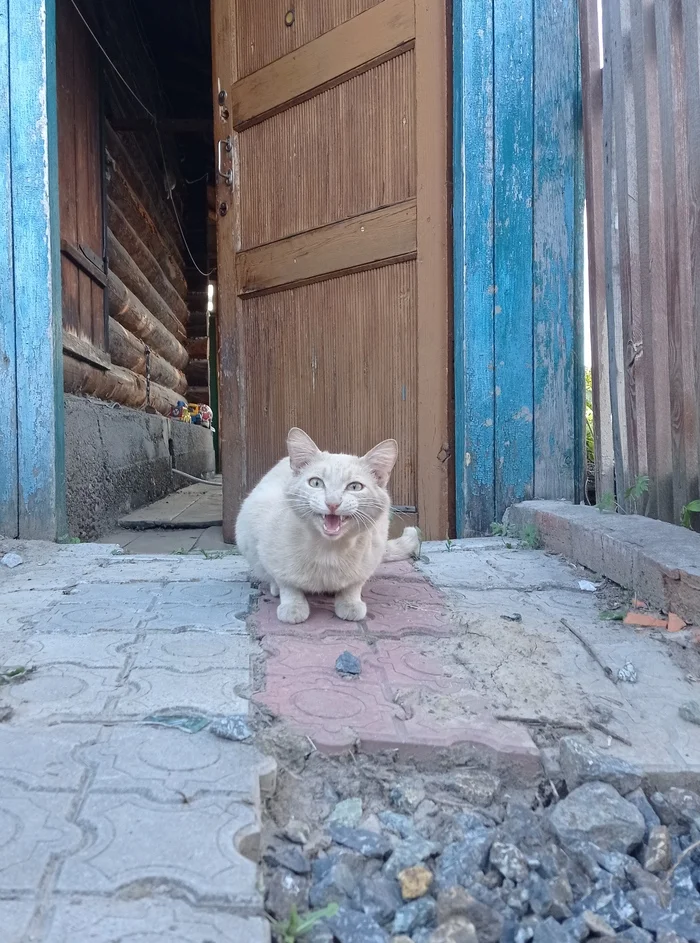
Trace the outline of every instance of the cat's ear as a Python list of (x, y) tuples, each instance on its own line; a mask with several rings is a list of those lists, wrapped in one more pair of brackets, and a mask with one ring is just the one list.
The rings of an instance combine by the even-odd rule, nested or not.
[(366, 454), (363, 459), (369, 466), (379, 484), (383, 487), (387, 486), (392, 471), (398, 456), (398, 443), (393, 439), (387, 439), (377, 445)]
[(290, 459), (292, 470), (295, 472), (299, 472), (319, 455), (319, 449), (310, 437), (302, 430), (295, 427), (290, 430), (287, 437), (287, 448)]

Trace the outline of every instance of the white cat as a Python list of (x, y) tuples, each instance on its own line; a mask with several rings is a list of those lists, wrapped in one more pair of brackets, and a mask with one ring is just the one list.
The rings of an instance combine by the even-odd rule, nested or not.
[(362, 457), (324, 452), (301, 429), (293, 428), (287, 438), (288, 457), (282, 460), (265, 475), (242, 504), (236, 524), (237, 546), (248, 562), (254, 577), (270, 584), (270, 592), (281, 599), (276, 613), (279, 621), (299, 624), (309, 617), (309, 606), (305, 594), (335, 593), (335, 613), (339, 618), (354, 621), (365, 618), (367, 608), (361, 596), (364, 584), (382, 562), (407, 559), (419, 551), (420, 540), (417, 528), (405, 528), (402, 537), (388, 541), (390, 501), (387, 484), (397, 458), (398, 444), (392, 439), (382, 442)]

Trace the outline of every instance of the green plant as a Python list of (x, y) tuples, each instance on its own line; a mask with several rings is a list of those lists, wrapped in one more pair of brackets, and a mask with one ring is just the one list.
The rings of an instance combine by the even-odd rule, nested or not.
[(682, 508), (681, 521), (683, 526), (690, 529), (692, 524), (691, 514), (700, 513), (700, 499), (697, 499), (690, 502)]
[(541, 546), (541, 542), (539, 532), (536, 526), (531, 524), (529, 524), (522, 527), (519, 537), (521, 543), (529, 549), (537, 549)]
[(586, 457), (588, 465), (593, 465), (595, 461), (594, 432), (594, 422), (592, 396), (592, 373), (589, 368), (585, 374), (586, 407), (585, 409), (586, 429)]
[(493, 536), (506, 536), (506, 528), (504, 524), (497, 522), (493, 522), (490, 526), (490, 531)]
[(614, 511), (616, 506), (615, 498), (613, 492), (606, 492), (597, 499), (596, 507), (597, 507), (599, 511)]
[(634, 507), (634, 512), (638, 513), (638, 507), (637, 502), (641, 500), (644, 495), (648, 493), (649, 489), (650, 480), (648, 475), (638, 475), (633, 483), (625, 492), (625, 499), (632, 502)]
[(446, 549), (448, 552), (452, 550), (453, 546), (453, 542), (449, 536), (449, 533), (446, 537), (445, 542)]
[(322, 910), (313, 911), (301, 917), (293, 905), (289, 918), (284, 921), (272, 921), (272, 928), (278, 939), (279, 943), (295, 943), (310, 930), (321, 920), (335, 916), (338, 910), (338, 903), (332, 903)]

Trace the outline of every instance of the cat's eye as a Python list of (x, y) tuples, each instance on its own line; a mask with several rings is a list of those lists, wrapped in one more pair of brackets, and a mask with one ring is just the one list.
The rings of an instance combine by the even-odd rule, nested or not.
[(311, 477), (308, 482), (309, 486), (313, 488), (319, 488), (323, 487), (323, 482), (320, 478), (316, 477)]
[(357, 492), (364, 490), (364, 485), (359, 482), (352, 482), (347, 486), (347, 490)]

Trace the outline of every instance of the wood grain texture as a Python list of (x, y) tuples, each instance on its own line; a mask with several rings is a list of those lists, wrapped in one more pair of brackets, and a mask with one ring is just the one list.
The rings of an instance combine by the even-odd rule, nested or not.
[(0, 204), (7, 209), (0, 217), (0, 400), (8, 406), (3, 421), (0, 425), (0, 534), (13, 538), (19, 534), (18, 489), (17, 388), (16, 366), (13, 245), (11, 203), (12, 196), (10, 150), (11, 128), (10, 123), (9, 0), (0, 0)]
[(454, 335), (456, 511), (457, 535), (463, 537), (486, 533), (495, 519), (494, 355), (494, 180), (493, 23), (492, 0), (456, 0), (453, 7), (453, 65), (454, 87), (453, 111), (454, 223)]
[(597, 0), (580, 0), (579, 5), (586, 202), (591, 349), (592, 394), (596, 495), (614, 494), (614, 463), (608, 358), (607, 320), (605, 305), (605, 257), (603, 203), (603, 162), (602, 121), (603, 97)]
[(340, 83), (405, 50), (415, 37), (414, 0), (382, 0), (382, 2), (280, 58), (238, 81), (231, 90), (230, 100), (234, 128), (240, 130)]
[[(113, 364), (107, 370), (103, 370), (64, 354), (63, 367), (66, 393), (90, 395), (111, 402), (115, 402), (133, 408), (139, 409), (147, 406), (147, 393), (146, 380), (132, 371)], [(181, 399), (181, 395), (156, 383), (150, 383), (150, 404), (159, 414), (168, 415), (170, 409)]]
[[(287, 430), (294, 425), (304, 428), (323, 449), (361, 454), (390, 435), (399, 441), (400, 456), (392, 481), (392, 496), (395, 504), (415, 505), (417, 500), (416, 429), (415, 417), (418, 399), (415, 301), (416, 285), (416, 262), (407, 262), (243, 301), (239, 320), (242, 380), (251, 421), (246, 432), (248, 456), (244, 489), (248, 490), (284, 453)], [(342, 316), (329, 318), (328, 313), (342, 312)]]
[[(509, 504), (534, 497), (533, 432), (536, 437), (533, 380), (534, 358), (548, 357), (547, 338), (538, 332), (538, 352), (533, 351), (533, 176), (544, 141), (535, 137), (533, 108), (538, 104), (550, 122), (552, 118), (552, 100), (542, 100), (544, 73), (534, 74), (535, 47), (542, 24), (532, 0), (524, 0), (516, 4), (494, 4), (494, 159), (496, 169), (494, 191), (494, 328), (495, 520), (500, 520)], [(568, 63), (558, 62), (554, 51), (563, 41), (560, 24), (548, 21), (548, 65), (555, 68), (552, 82), (560, 88), (563, 109), (571, 105), (566, 83)], [(539, 225), (549, 211), (546, 202), (566, 180), (561, 173), (549, 185), (553, 193), (539, 191)], [(559, 319), (542, 293), (538, 294), (538, 325), (550, 318), (555, 327)], [(559, 202), (552, 205), (553, 224), (565, 227)], [(556, 167), (556, 155), (551, 155), (550, 166)], [(564, 136), (570, 130), (562, 126)]]
[(381, 0), (334, 0), (328, 4), (316, 0), (298, 0), (293, 5), (294, 19), (292, 26), (286, 26), (285, 17), (290, 8), (289, 0), (266, 0), (265, 4), (256, 0), (235, 0), (235, 13), (237, 20), (245, 24), (245, 30), (236, 31), (236, 56), (238, 73), (241, 78), (254, 72), (344, 23), (378, 4)]
[(654, 0), (644, 0), (641, 4), (632, 4), (630, 22), (632, 79), (636, 134), (636, 152), (639, 225), (640, 288), (643, 341), (642, 363), (645, 401), (647, 460), (650, 483), (648, 514), (666, 520), (673, 520), (673, 486), (668, 341), (668, 334), (665, 321), (658, 313), (665, 309), (666, 283), (663, 214), (663, 186), (661, 174), (661, 135), (656, 58), (656, 40), (654, 14)]
[(68, 354), (76, 359), (85, 361), (100, 369), (107, 369), (110, 364), (110, 356), (95, 346), (90, 342), (69, 332), (64, 328), (63, 332), (62, 343), (63, 352)]
[(185, 338), (185, 329), (182, 323), (172, 311), (110, 229), (108, 233), (108, 253), (109, 267), (136, 296), (151, 313), (174, 337), (181, 339)]
[[(416, 279), (416, 342), (418, 347), (416, 437), (417, 504), (421, 530), (427, 539), (442, 539), (452, 532), (450, 482), (453, 466), (453, 428), (450, 422), (450, 389), (452, 381), (450, 342), (451, 300), (449, 288), (451, 247), (448, 188), (450, 143), (448, 109), (447, 14), (442, 0), (416, 0), (415, 82), (417, 243)], [(391, 61), (397, 63), (409, 58), (408, 54)]]
[(580, 93), (578, 63), (578, 12), (575, 0), (552, 3), (547, 0), (535, 0), (535, 62), (543, 64), (535, 69), (534, 110), (534, 257), (533, 261), (534, 317), (534, 452), (536, 497), (578, 499), (582, 470), (582, 454), (577, 442), (581, 419), (576, 413), (583, 382), (583, 352), (578, 343), (577, 323), (583, 312), (576, 308), (577, 290), (582, 274), (575, 244), (575, 231), (583, 212), (576, 186), (576, 168), (580, 145)]
[[(109, 320), (109, 349), (112, 362), (145, 377), (147, 372), (146, 344), (120, 324), (113, 318)], [(173, 366), (155, 351), (150, 349), (150, 375), (154, 382), (181, 395), (185, 393), (188, 383), (185, 374)]]
[(54, 540), (65, 534), (65, 475), (63, 413), (62, 334), (58, 204), (58, 165), (56, 107), (55, 23), (53, 3), (48, 0), (10, 0), (9, 26), (11, 173), (11, 196), (13, 240), (16, 378), (22, 408), (17, 410), (19, 522), (18, 532), (21, 538)]
[(108, 285), (109, 315), (165, 358), (171, 364), (179, 369), (184, 369), (189, 359), (185, 347), (153, 315), (119, 278), (114, 271), (110, 270)]
[(416, 197), (415, 124), (415, 54), (411, 51), (237, 135), (240, 149), (241, 209), (240, 241), (243, 250)]
[(237, 257), (237, 281), (241, 295), (260, 291), (305, 283), (345, 271), (370, 267), (393, 259), (416, 255), (416, 201), (411, 200), (379, 210), (313, 230), (280, 241), (239, 253)]

